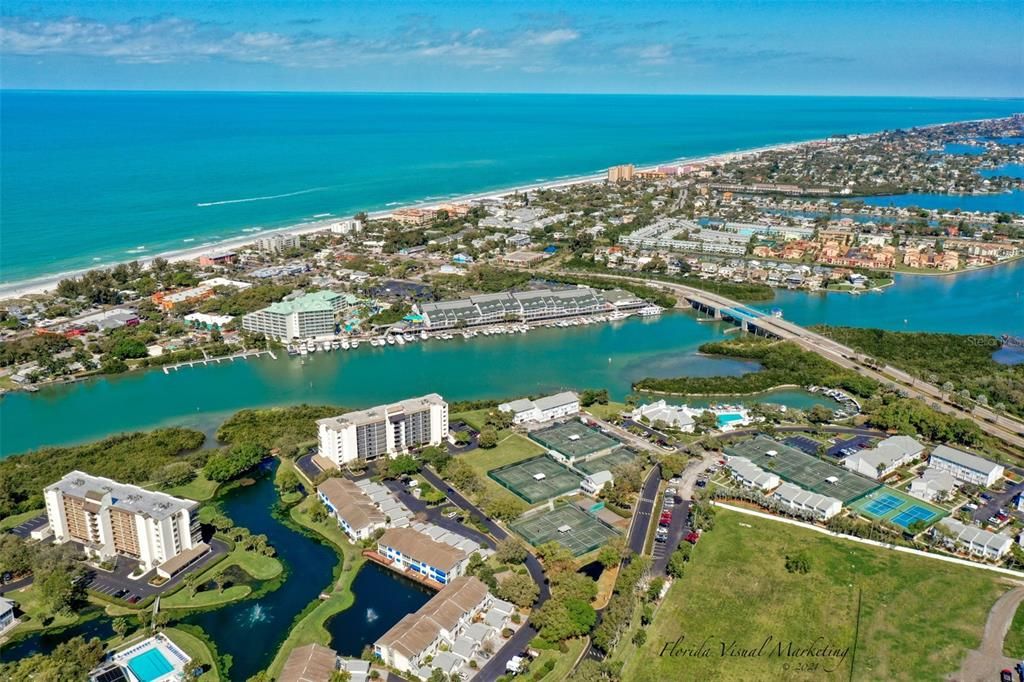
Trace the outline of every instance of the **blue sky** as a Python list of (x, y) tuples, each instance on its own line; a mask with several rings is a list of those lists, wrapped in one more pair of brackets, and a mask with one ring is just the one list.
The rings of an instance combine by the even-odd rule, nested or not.
[(146, 0), (99, 2), (5, 0), (0, 11), (0, 83), (6, 88), (399, 91), (580, 92), (986, 96), (1024, 97), (1024, 1), (855, 0), (846, 2), (771, 0), (635, 2), (630, 0), (449, 2), (318, 0), (293, 1), (181, 0), (159, 3)]

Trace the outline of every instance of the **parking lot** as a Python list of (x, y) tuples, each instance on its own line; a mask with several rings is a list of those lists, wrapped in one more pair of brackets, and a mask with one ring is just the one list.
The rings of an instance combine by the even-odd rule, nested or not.
[(33, 518), (9, 529), (9, 532), (23, 539), (29, 539), (31, 532), (37, 529), (47, 525), (47, 518), (45, 514)]
[[(652, 574), (656, 575), (665, 574), (669, 556), (673, 553), (689, 530), (689, 514), (690, 500), (682, 500), (676, 495), (663, 494), (652, 515), (657, 517), (653, 520), (657, 523), (663, 512), (668, 511), (672, 513), (671, 522), (666, 526), (658, 525), (659, 529), (663, 528), (666, 530), (660, 535), (665, 539), (659, 542), (658, 535), (659, 531), (656, 531), (655, 540), (652, 550)], [(666, 500), (672, 500), (671, 504), (667, 504)]]

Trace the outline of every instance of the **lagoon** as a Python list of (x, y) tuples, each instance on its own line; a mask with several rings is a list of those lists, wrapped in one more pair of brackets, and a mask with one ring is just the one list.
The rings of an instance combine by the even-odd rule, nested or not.
[(1014, 190), (1004, 193), (982, 194), (944, 194), (914, 193), (860, 197), (868, 205), (887, 207), (915, 207), (932, 210), (952, 210), (990, 212), (1011, 212), (1024, 213), (1024, 191)]
[[(124, 431), (175, 425), (194, 427), (212, 433), (220, 422), (241, 408), (320, 402), (354, 409), (435, 391), (450, 401), (545, 393), (570, 388), (608, 388), (615, 399), (624, 398), (633, 382), (643, 377), (737, 375), (757, 369), (755, 363), (696, 355), (696, 349), (704, 342), (728, 337), (725, 323), (700, 322), (689, 312), (672, 312), (655, 319), (630, 319), (619, 323), (584, 327), (544, 329), (521, 335), (435, 341), (378, 349), (363, 344), (358, 350), (275, 360), (238, 361), (185, 369), (167, 375), (156, 370), (44, 388), (37, 393), (13, 393), (3, 397), (0, 412), (0, 457), (42, 446), (80, 442)], [(882, 328), (892, 330), (1024, 335), (1024, 263), (1018, 262), (952, 275), (897, 275), (895, 285), (882, 291), (859, 295), (778, 290), (774, 301), (759, 305), (763, 309), (779, 307), (787, 318), (801, 325), (824, 324)]]

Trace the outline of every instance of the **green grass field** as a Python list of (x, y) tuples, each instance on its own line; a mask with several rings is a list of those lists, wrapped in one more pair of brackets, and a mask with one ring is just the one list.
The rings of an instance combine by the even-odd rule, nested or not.
[(171, 627), (164, 629), (164, 633), (191, 658), (200, 662), (207, 668), (206, 672), (198, 678), (198, 682), (219, 682), (220, 678), (210, 649), (202, 640), (190, 633), (183, 630)]
[(32, 510), (18, 514), (11, 515), (0, 520), (0, 532), (5, 531), (19, 525), (40, 515), (45, 513), (45, 509)]
[(1024, 606), (1018, 606), (1017, 610), (1008, 632), (1004, 641), (1004, 654), (1017, 659), (1024, 659)]
[[(244, 550), (238, 545), (215, 565), (206, 570), (198, 579), (198, 585), (210, 580), (231, 566), (237, 565), (253, 578), (259, 580), (270, 580), (280, 575), (283, 570), (281, 562), (276, 557), (269, 557)], [(237, 584), (222, 591), (210, 590), (193, 593), (189, 587), (185, 586), (160, 601), (165, 608), (198, 608), (227, 603), (244, 598), (252, 592), (252, 588), (248, 585)]]
[(220, 483), (208, 480), (200, 470), (193, 480), (184, 485), (166, 490), (168, 494), (198, 501), (206, 501), (212, 499), (216, 493)]
[[(33, 585), (4, 594), (5, 597), (17, 603), (20, 610), (24, 612), (20, 623), (7, 633), (11, 635), (32, 632), (45, 629), (60, 628), (74, 624), (79, 618), (78, 614), (73, 612), (63, 612), (54, 614), (42, 602)], [(51, 618), (47, 623), (46, 618)]]
[[(941, 680), (958, 669), (967, 650), (979, 645), (988, 611), (1006, 587), (994, 573), (857, 544), (776, 522), (719, 509), (716, 527), (701, 540), (683, 578), (675, 583), (647, 632), (647, 641), (640, 651), (627, 642), (615, 655), (625, 661), (623, 679), (639, 682), (673, 679)], [(721, 642), (757, 650), (768, 637), (772, 654), (779, 641), (805, 647), (825, 643), (851, 651), (845, 658), (722, 655)], [(681, 647), (697, 648), (707, 638), (707, 655), (661, 655), (666, 643), (683, 636)], [(810, 557), (811, 569), (807, 575), (785, 571), (785, 555), (803, 551)], [(859, 629), (857, 623), (858, 597), (861, 601)]]
[(487, 476), (489, 470), (536, 456), (545, 452), (540, 446), (526, 438), (517, 434), (509, 434), (499, 441), (498, 445), (492, 449), (486, 449), (478, 448), (460, 457), (474, 469), (479, 476), (489, 494), (497, 498), (505, 497), (521, 501), (519, 497), (504, 488)]

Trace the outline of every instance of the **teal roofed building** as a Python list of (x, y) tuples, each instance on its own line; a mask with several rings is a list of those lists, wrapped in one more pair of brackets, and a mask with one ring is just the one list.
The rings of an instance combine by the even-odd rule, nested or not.
[(277, 302), (263, 309), (247, 315), (243, 318), (243, 329), (283, 341), (309, 338), (333, 334), (338, 316), (349, 304), (348, 296), (330, 291), (318, 291)]

